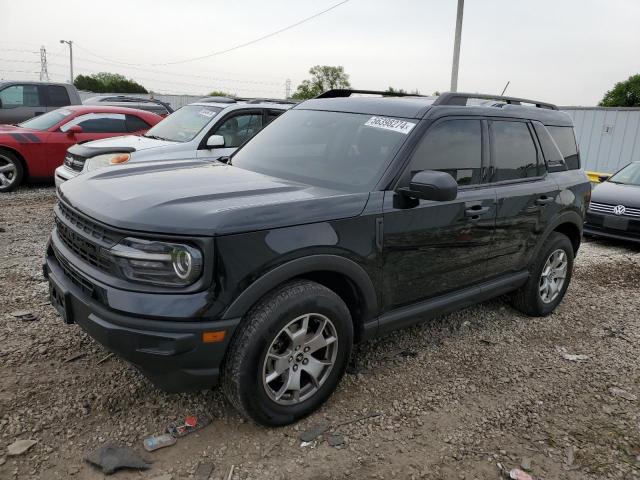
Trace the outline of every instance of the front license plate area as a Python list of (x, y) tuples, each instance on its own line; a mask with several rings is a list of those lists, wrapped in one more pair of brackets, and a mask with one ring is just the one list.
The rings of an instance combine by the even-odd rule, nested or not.
[(607, 228), (624, 231), (628, 230), (628, 219), (623, 217), (605, 217), (603, 223), (603, 227)]
[(64, 291), (54, 283), (50, 276), (49, 281), (49, 294), (51, 305), (55, 308), (66, 324), (70, 324), (74, 323), (71, 311), (71, 306), (68, 292)]

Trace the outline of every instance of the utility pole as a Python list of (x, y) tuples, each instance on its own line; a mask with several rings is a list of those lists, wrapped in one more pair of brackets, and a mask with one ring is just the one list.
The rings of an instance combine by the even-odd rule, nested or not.
[(285, 88), (285, 99), (289, 99), (290, 98), (291, 88), (291, 81), (290, 79), (286, 79)]
[(451, 84), (450, 89), (453, 93), (457, 91), (458, 81), (458, 75), (460, 51), (461, 36), (464, 5), (464, 0), (458, 0), (456, 25), (453, 58), (453, 62), (451, 76)]
[(74, 81), (73, 66), (73, 41), (69, 40), (60, 40), (60, 43), (65, 43), (69, 45), (70, 59), (70, 82), (72, 85)]
[(44, 46), (41, 46), (40, 52), (41, 58), (41, 62), (40, 81), (49, 81), (49, 76), (47, 68), (47, 65), (46, 50)]

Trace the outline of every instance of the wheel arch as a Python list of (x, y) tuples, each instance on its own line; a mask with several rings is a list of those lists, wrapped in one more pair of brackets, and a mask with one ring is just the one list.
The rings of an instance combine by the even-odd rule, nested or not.
[(267, 294), (284, 283), (296, 279), (305, 279), (316, 282), (328, 288), (341, 297), (349, 309), (354, 323), (355, 340), (357, 341), (368, 335), (370, 330), (375, 330), (375, 324), (378, 311), (378, 304), (376, 290), (371, 279), (365, 270), (355, 262), (347, 258), (335, 255), (313, 255), (285, 263), (267, 272), (249, 286), (236, 298), (222, 315), (223, 319), (243, 317), (257, 302)]
[(552, 232), (558, 232), (567, 236), (572, 244), (574, 253), (576, 255), (581, 244), (583, 219), (580, 214), (574, 211), (569, 211), (563, 213), (557, 217), (547, 226), (536, 247), (532, 258), (536, 258), (540, 251), (544, 243)]

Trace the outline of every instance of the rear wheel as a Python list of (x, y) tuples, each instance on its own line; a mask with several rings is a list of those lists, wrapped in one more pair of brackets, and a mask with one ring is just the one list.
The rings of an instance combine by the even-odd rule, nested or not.
[(526, 284), (512, 294), (512, 303), (515, 308), (531, 316), (545, 316), (551, 313), (563, 299), (571, 279), (574, 260), (574, 253), (572, 243), (566, 235), (554, 231), (545, 242), (537, 258), (532, 265), (530, 271), (530, 276)]
[(13, 190), (18, 187), (22, 180), (24, 175), (24, 170), (21, 162), (14, 154), (5, 150), (0, 150), (0, 192), (8, 192)]
[(226, 395), (233, 405), (244, 415), (260, 424), (274, 426), (291, 423), (313, 412), (331, 395), (345, 371), (352, 348), (353, 328), (349, 310), (340, 297), (326, 287), (311, 281), (297, 281), (285, 285), (268, 295), (250, 312), (232, 340), (222, 371), (222, 385)]

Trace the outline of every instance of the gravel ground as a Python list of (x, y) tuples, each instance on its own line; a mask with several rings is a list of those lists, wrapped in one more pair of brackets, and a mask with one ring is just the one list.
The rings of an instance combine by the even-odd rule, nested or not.
[[(104, 476), (82, 460), (85, 455), (105, 442), (116, 441), (131, 446), (154, 464), (148, 472), (121, 471), (114, 476), (121, 479), (192, 478), (199, 462), (214, 464), (213, 478), (226, 478), (233, 464), (233, 479), (302, 479), (365, 478), (501, 479), (499, 468), (529, 467), (535, 479), (571, 479), (640, 478), (639, 354), (640, 250), (621, 244), (590, 242), (583, 244), (568, 295), (555, 313), (546, 319), (531, 319), (517, 313), (501, 298), (362, 345), (357, 351), (358, 373), (346, 375), (337, 392), (320, 411), (294, 426), (268, 430), (243, 421), (216, 390), (173, 396), (156, 390), (134, 369), (114, 356), (99, 364), (108, 353), (76, 326), (64, 326), (48, 302), (47, 285), (40, 272), (44, 246), (52, 225), (53, 188), (27, 188), (0, 197), (0, 291), (4, 292), (0, 310), (0, 478), (98, 479)], [(214, 414), (213, 424), (178, 441), (177, 445), (149, 454), (141, 449), (144, 436), (162, 432), (169, 421), (200, 409)], [(324, 438), (301, 447), (300, 432), (324, 422), (345, 441), (341, 446), (330, 446)], [(34, 439), (38, 443), (21, 456), (6, 456), (7, 446), (19, 439)], [(25, 323), (10, 314), (18, 309), (37, 313), (38, 319)], [(582, 361), (566, 360), (565, 354), (587, 355)]]

